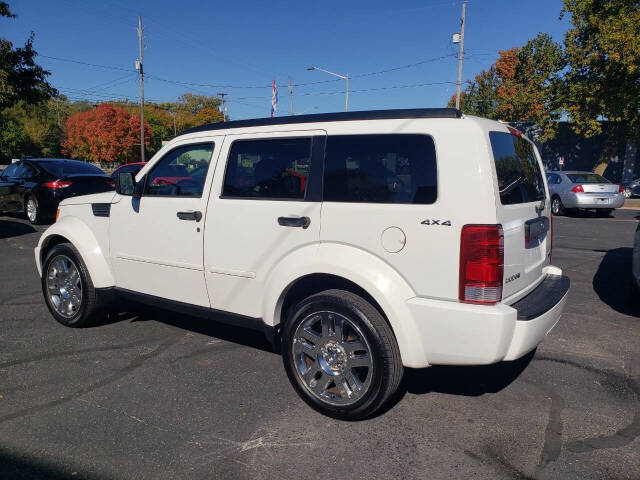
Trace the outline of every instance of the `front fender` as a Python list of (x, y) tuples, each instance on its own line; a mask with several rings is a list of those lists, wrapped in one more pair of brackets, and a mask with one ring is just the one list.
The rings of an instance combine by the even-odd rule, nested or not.
[(111, 268), (101, 247), (92, 230), (83, 221), (76, 217), (72, 216), (64, 216), (46, 230), (42, 235), (35, 250), (36, 262), (39, 274), (42, 275), (43, 259), (41, 253), (46, 248), (51, 240), (62, 237), (71, 243), (79, 252), (89, 272), (93, 284), (95, 288), (100, 288), (111, 287), (115, 285), (114, 276)]
[(262, 309), (264, 322), (269, 326), (275, 326), (280, 323), (282, 306), (286, 293), (296, 280), (311, 274), (329, 274), (344, 278), (360, 286), (380, 305), (391, 325), (400, 349), (402, 359), (404, 366), (426, 366), (426, 354), (415, 320), (408, 308), (407, 300), (416, 296), (415, 292), (398, 272), (380, 258), (367, 251), (338, 243), (323, 243), (304, 247), (292, 253), (280, 261), (270, 273), (265, 284), (266, 288)]

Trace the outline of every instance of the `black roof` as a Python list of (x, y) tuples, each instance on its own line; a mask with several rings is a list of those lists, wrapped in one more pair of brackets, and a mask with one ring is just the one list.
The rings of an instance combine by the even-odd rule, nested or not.
[(422, 118), (461, 118), (462, 113), (454, 108), (419, 108), (413, 109), (372, 110), (368, 111), (343, 112), (299, 115), (280, 117), (251, 119), (212, 123), (188, 129), (182, 132), (182, 134), (224, 129), (261, 126), (295, 124), (341, 121), (372, 120)]

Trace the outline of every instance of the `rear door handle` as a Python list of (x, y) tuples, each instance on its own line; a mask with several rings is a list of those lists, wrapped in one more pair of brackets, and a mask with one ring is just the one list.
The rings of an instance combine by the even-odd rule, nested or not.
[(177, 213), (177, 217), (181, 220), (187, 220), (199, 222), (202, 218), (202, 212), (198, 211), (180, 211), (178, 212)]
[(278, 221), (279, 225), (289, 227), (300, 227), (304, 229), (308, 228), (310, 224), (310, 218), (305, 216), (301, 217), (278, 217)]

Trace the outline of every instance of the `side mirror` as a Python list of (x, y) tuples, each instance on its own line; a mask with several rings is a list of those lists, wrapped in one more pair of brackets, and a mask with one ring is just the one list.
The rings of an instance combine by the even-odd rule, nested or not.
[(121, 195), (130, 196), (134, 195), (134, 188), (136, 184), (135, 179), (133, 172), (119, 172), (115, 179), (116, 192)]

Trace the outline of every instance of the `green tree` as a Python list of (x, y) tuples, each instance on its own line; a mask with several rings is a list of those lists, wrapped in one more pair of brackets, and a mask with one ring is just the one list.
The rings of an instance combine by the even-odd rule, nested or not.
[(37, 103), (47, 100), (58, 92), (48, 83), (47, 77), (50, 73), (35, 63), (35, 58), (37, 54), (33, 47), (34, 34), (32, 33), (23, 48), (13, 48), (13, 44), (5, 39), (0, 39), (0, 109), (10, 106), (20, 101), (24, 101), (28, 103)]
[(11, 158), (17, 158), (21, 155), (26, 136), (24, 131), (17, 122), (0, 116), (0, 163), (8, 163)]
[(607, 129), (608, 142), (597, 171), (603, 171), (609, 159), (626, 140), (627, 148), (623, 178), (630, 173), (637, 146), (640, 142), (640, 0), (565, 0), (561, 16), (569, 14), (572, 27), (565, 35), (565, 49), (569, 68), (565, 77), (566, 108), (571, 124), (577, 133), (590, 137), (602, 132), (601, 120), (608, 120), (611, 128)]
[[(460, 107), (464, 113), (481, 117), (492, 119), (497, 119), (498, 117), (496, 110), (498, 105), (497, 93), (498, 81), (495, 65), (488, 70), (484, 70), (476, 76), (473, 81), (469, 81), (464, 91), (461, 92)], [(448, 103), (448, 107), (455, 107), (455, 93)]]

